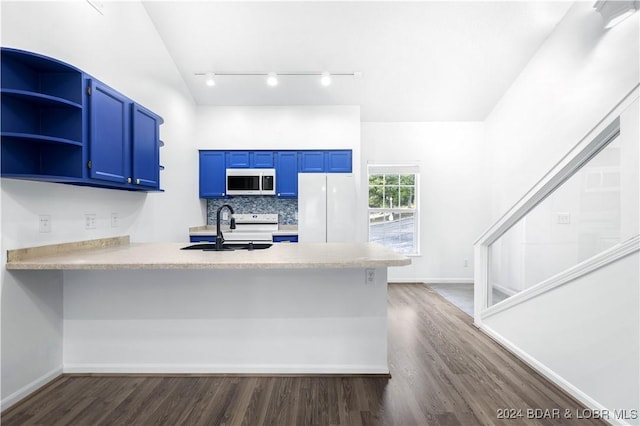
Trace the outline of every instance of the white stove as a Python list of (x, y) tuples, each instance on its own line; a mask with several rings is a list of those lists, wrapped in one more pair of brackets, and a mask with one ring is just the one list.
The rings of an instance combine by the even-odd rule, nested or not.
[(228, 230), (223, 233), (226, 242), (238, 242), (242, 243), (257, 242), (272, 242), (272, 233), (278, 230), (278, 214), (234, 214), (233, 217), (235, 219), (236, 229), (232, 230)]

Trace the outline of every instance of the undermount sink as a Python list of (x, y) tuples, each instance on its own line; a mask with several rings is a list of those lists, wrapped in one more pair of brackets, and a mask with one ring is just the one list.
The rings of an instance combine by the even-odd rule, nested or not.
[(270, 243), (224, 243), (222, 250), (217, 250), (215, 243), (199, 243), (184, 247), (180, 250), (192, 250), (215, 251), (221, 251), (244, 250), (258, 250), (267, 249), (273, 245)]

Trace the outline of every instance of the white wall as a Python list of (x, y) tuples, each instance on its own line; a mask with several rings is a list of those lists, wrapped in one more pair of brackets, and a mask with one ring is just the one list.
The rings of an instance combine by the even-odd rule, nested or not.
[(585, 402), (591, 402), (591, 407), (613, 410), (639, 410), (640, 392), (638, 380), (640, 376), (640, 312), (638, 308), (640, 273), (640, 257), (637, 252), (593, 273), (529, 300), (511, 309), (483, 320), (484, 325), (526, 355), (529, 361), (548, 370), (551, 378), (572, 385), (579, 393), (573, 393)]
[[(473, 280), (473, 243), (489, 225), (489, 211), (485, 161), (484, 126), (481, 122), (451, 123), (390, 123), (366, 122), (362, 125), (362, 161), (363, 181), (366, 186), (366, 164), (404, 164), (416, 162), (420, 165), (419, 200), (420, 216), (420, 256), (413, 257), (411, 266), (389, 269), (389, 281), (454, 282), (463, 282)], [(464, 260), (468, 258), (468, 267), (464, 266)]]
[(638, 82), (640, 71), (638, 56), (640, 48), (639, 26), (640, 14), (636, 14), (610, 30), (604, 30), (601, 17), (592, 7), (592, 2), (576, 2), (567, 14), (486, 119), (486, 136), (490, 153), (489, 158), (492, 193), (492, 221), (496, 220), (518, 200), (604, 117)]
[[(161, 185), (167, 192), (149, 194), (47, 183), (2, 179), (2, 282), (1, 295), (2, 317), (2, 400), (5, 407), (37, 385), (38, 381), (59, 370), (62, 362), (62, 277), (60, 273), (8, 273), (4, 267), (6, 250), (29, 246), (130, 234), (136, 241), (187, 241), (189, 225), (204, 223), (204, 214), (197, 200), (197, 154), (191, 138), (195, 106), (176, 68), (140, 2), (104, 2), (104, 15), (100, 15), (85, 1), (73, 2), (2, 2), (2, 45), (36, 52), (62, 60), (83, 70), (110, 85), (129, 97), (163, 116), (165, 124), (161, 126), (161, 137), (167, 145), (161, 150), (161, 162), (167, 167), (161, 174)], [(38, 214), (50, 214), (52, 219), (52, 232), (47, 234), (38, 233)], [(83, 215), (88, 212), (97, 214), (97, 230), (84, 230)], [(111, 229), (110, 212), (118, 212), (121, 226)]]
[[(639, 83), (640, 75), (639, 63), (640, 13), (607, 31), (603, 29), (601, 18), (593, 9), (591, 2), (576, 2), (486, 120), (486, 135), (490, 150), (490, 160), (492, 196), (492, 220), (496, 219), (521, 197), (628, 94)], [(628, 407), (637, 409), (640, 402), (640, 386), (638, 382), (639, 334), (638, 255), (634, 254), (595, 272), (534, 298), (482, 319), (497, 339), (515, 346), (523, 356), (551, 378), (560, 382), (569, 392), (594, 408), (622, 409)]]
[[(199, 107), (196, 116), (195, 142), (198, 149), (351, 149), (353, 153), (353, 171), (356, 182), (358, 205), (363, 206), (362, 200), (363, 194), (360, 178), (361, 173), (360, 110), (359, 106), (268, 106), (234, 107)], [(358, 228), (357, 239), (363, 242), (366, 238), (366, 215), (364, 207), (358, 212), (344, 214), (357, 214), (360, 219), (357, 223)]]

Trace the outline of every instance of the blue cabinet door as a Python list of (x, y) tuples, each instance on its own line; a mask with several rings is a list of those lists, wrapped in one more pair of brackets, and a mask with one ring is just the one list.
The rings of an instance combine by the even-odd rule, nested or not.
[(352, 150), (332, 150), (327, 152), (327, 167), (326, 171), (329, 173), (352, 173)]
[(139, 105), (134, 104), (132, 110), (132, 166), (133, 184), (158, 189), (159, 185), (159, 117)]
[(90, 139), (89, 144), (90, 178), (122, 183), (126, 182), (131, 178), (130, 147), (130, 126), (129, 122), (131, 103), (129, 99), (105, 85), (93, 79), (90, 82), (90, 94), (89, 98), (90, 112)]
[(226, 168), (250, 168), (250, 158), (249, 151), (228, 151), (227, 154)]
[(300, 151), (299, 154), (300, 155), (299, 162), (299, 171), (305, 173), (309, 173), (318, 172), (320, 173), (325, 172), (325, 151)]
[(298, 153), (295, 151), (284, 151), (276, 153), (276, 193), (277, 197), (286, 198), (294, 198), (298, 196)]
[(274, 168), (274, 153), (270, 151), (252, 151), (250, 154), (250, 168)]
[(226, 174), (225, 163), (226, 159), (225, 152), (221, 151), (199, 151), (199, 194), (200, 198), (215, 198), (224, 197), (226, 192)]

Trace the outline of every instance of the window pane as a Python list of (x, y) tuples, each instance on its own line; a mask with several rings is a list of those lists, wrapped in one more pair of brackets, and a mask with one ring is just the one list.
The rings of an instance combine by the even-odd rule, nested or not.
[(384, 208), (396, 208), (399, 202), (399, 189), (397, 186), (393, 187), (388, 187), (388, 185), (385, 189), (385, 194), (384, 199), (385, 203)]
[(397, 174), (386, 174), (385, 177), (385, 185), (397, 185), (399, 182), (399, 175)]
[(404, 253), (413, 253), (417, 252), (416, 242), (415, 221), (415, 216), (413, 212), (409, 213), (387, 212), (370, 212), (369, 217), (369, 241), (379, 243), (397, 252)]
[(404, 175), (400, 175), (400, 184), (403, 185), (414, 185), (415, 183), (415, 175), (413, 174), (402, 174)]
[(372, 174), (374, 175), (369, 175), (369, 185), (383, 185), (384, 183), (384, 175), (380, 174)]
[(384, 187), (380, 186), (369, 186), (369, 207), (374, 208), (383, 208)]
[(415, 208), (414, 187), (400, 186), (400, 199), (399, 208), (411, 208), (411, 209)]

